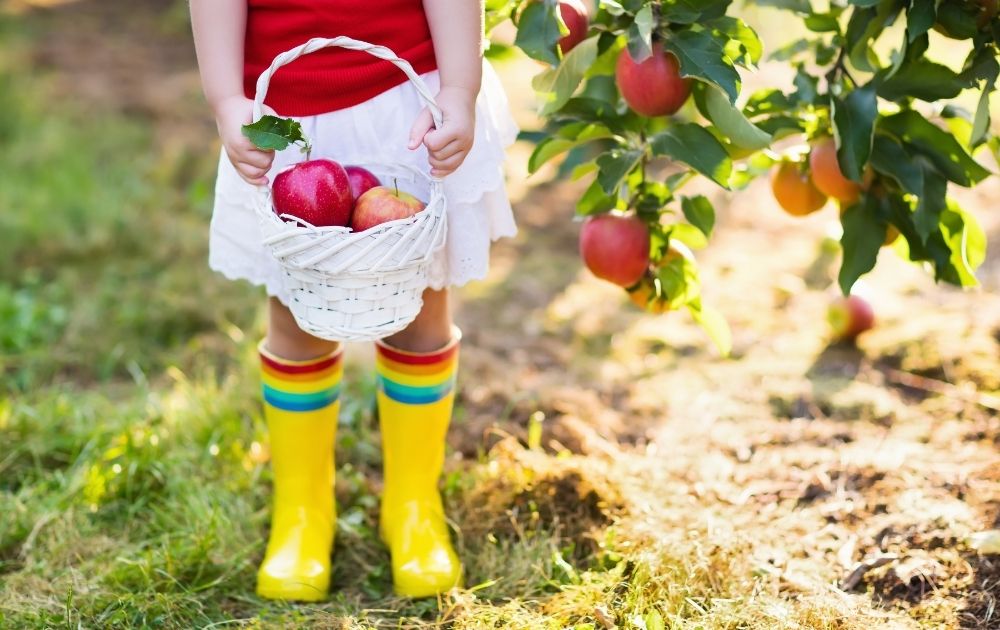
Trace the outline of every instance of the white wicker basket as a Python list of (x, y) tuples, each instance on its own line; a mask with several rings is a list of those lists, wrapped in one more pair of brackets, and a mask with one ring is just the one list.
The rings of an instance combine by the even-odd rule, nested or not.
[[(419, 314), (431, 260), (444, 244), (446, 235), (446, 205), (440, 180), (403, 165), (366, 165), (385, 181), (387, 177), (412, 183), (429, 192), (425, 209), (411, 217), (384, 223), (362, 232), (355, 232), (346, 227), (315, 227), (289, 216), (279, 217), (274, 211), (269, 186), (259, 187), (256, 208), (265, 246), (282, 266), (290, 294), (290, 309), (302, 329), (321, 338), (340, 341), (363, 341), (380, 339), (404, 329)], [(328, 47), (339, 47), (362, 51), (391, 62), (407, 75), (428, 107), (436, 126), (441, 126), (441, 113), (429, 89), (409, 63), (397, 56), (388, 48), (341, 36), (332, 38), (314, 38), (302, 45), (278, 55), (257, 81), (253, 120), (259, 120), (271, 77), (278, 69), (303, 55)]]

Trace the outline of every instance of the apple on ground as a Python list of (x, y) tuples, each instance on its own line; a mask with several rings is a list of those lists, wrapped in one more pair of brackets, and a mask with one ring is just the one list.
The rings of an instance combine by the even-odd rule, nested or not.
[(589, 27), (589, 11), (582, 0), (559, 0), (560, 16), (570, 32), (561, 38), (558, 43), (563, 55), (567, 54), (578, 44), (586, 38)]
[(646, 224), (637, 217), (603, 214), (587, 218), (581, 230), (579, 242), (581, 255), (586, 265), (595, 276), (626, 288), (636, 284), (649, 267), (650, 237)]
[(301, 162), (282, 170), (275, 176), (272, 188), (272, 198), (275, 211), (278, 215), (287, 214), (298, 218), (314, 226), (347, 226), (351, 219), (351, 213), (354, 201), (347, 173), (343, 167), (335, 161), (327, 159), (317, 159)]
[(836, 300), (828, 309), (827, 317), (833, 331), (834, 340), (852, 342), (862, 333), (873, 328), (875, 321), (874, 311), (870, 304), (863, 298), (857, 295), (850, 295)]
[(369, 189), (381, 185), (380, 180), (372, 173), (363, 167), (355, 165), (347, 165), (344, 168), (348, 176), (352, 193), (355, 200), (356, 200)]
[(356, 231), (364, 231), (382, 223), (412, 216), (425, 208), (425, 204), (411, 194), (401, 191), (394, 187), (376, 186), (363, 193), (358, 199), (355, 205), (351, 227)]
[(678, 61), (674, 54), (663, 50), (662, 44), (658, 42), (653, 44), (651, 57), (637, 63), (626, 48), (621, 52), (616, 65), (616, 82), (620, 92), (627, 103), (635, 112), (645, 116), (652, 117), (673, 114), (679, 110), (688, 98), (691, 88), (691, 78), (680, 78)]

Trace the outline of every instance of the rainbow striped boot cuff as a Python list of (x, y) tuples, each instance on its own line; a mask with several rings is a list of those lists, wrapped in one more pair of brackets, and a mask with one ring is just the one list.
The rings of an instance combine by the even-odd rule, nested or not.
[(449, 396), (455, 388), (459, 349), (459, 337), (456, 333), (455, 338), (441, 350), (430, 353), (412, 353), (398, 350), (380, 342), (376, 344), (376, 378), (378, 391), (395, 402), (410, 405), (425, 405), (438, 402)]
[(289, 361), (277, 358), (266, 350), (262, 343), (259, 349), (261, 362), (263, 398), (267, 404), (282, 411), (299, 412), (315, 411), (329, 406), (338, 401), (340, 392), (340, 383), (342, 372), (341, 351), (310, 361)]

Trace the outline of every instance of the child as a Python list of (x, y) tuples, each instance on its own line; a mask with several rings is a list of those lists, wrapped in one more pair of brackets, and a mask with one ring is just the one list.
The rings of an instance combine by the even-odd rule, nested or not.
[(315, 37), (347, 36), (387, 47), (412, 64), (430, 86), (443, 113), (443, 126), (435, 129), (414, 88), (397, 67), (362, 52), (330, 48), (305, 56), (276, 72), (266, 102), (278, 115), (296, 117), (313, 143), (313, 155), (348, 164), (410, 164), (443, 178), (448, 207), (448, 241), (432, 268), (422, 311), (408, 328), (376, 343), (377, 399), (384, 457), (384, 486), (379, 529), (391, 553), (394, 587), (401, 596), (421, 597), (443, 592), (461, 581), (461, 565), (451, 545), (437, 484), (443, 462), (445, 436), (452, 409), (460, 334), (450, 320), (447, 287), (485, 276), (491, 240), (516, 233), (510, 205), (503, 187), (502, 157), (516, 133), (499, 80), (482, 60), (483, 6), (479, 0), (190, 0), (194, 38), (205, 94), (213, 109), (224, 148), (220, 162), (210, 240), (210, 267), (228, 276), (265, 286), (269, 297), (269, 326), (260, 348), (266, 418), (270, 434), (274, 492), (270, 539), (258, 574), (257, 593), (266, 598), (315, 601), (326, 597), (336, 516), (332, 492), (341, 346), (300, 331), (286, 306), (288, 298), (279, 266), (263, 248), (251, 202), (253, 186), (267, 185), (278, 170), (302, 158), (296, 147), (276, 154), (256, 149), (241, 133), (241, 125), (249, 123), (256, 79), (277, 54)]

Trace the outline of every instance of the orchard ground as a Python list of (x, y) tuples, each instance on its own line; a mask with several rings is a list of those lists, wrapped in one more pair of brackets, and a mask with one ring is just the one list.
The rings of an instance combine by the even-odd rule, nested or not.
[[(525, 178), (522, 170), (530, 145), (520, 142), (510, 154), (520, 237), (496, 246), (490, 278), (459, 291), (458, 319), (466, 334), (460, 395), (444, 487), (470, 589), (414, 603), (392, 597), (387, 554), (375, 535), (379, 463), (369, 347), (352, 348), (338, 449), (340, 513), (333, 592), (325, 603), (297, 606), (259, 600), (252, 591), (268, 523), (267, 446), (257, 395), (254, 346), (262, 331), (260, 294), (206, 271), (206, 233), (217, 144), (199, 92), (183, 2), (75, 1), (7, 4), (31, 11), (0, 18), (0, 374), (0, 628), (258, 627), (649, 628), (706, 628), (1000, 628), (1000, 557), (979, 555), (967, 544), (970, 533), (1000, 527), (1000, 262), (994, 248), (982, 271), (983, 291), (966, 293), (938, 286), (888, 251), (865, 287), (880, 321), (856, 348), (827, 346), (825, 316), (836, 253), (821, 245), (834, 208), (797, 221), (780, 212), (764, 180), (734, 196), (710, 190), (721, 223), (709, 249), (697, 253), (708, 299), (728, 317), (735, 334), (734, 357), (721, 360), (686, 315), (645, 316), (628, 304), (625, 293), (580, 271), (571, 204), (581, 191), (572, 183)], [(530, 64), (500, 66), (522, 122), (531, 127)], [(1000, 236), (995, 178), (961, 201), (979, 214), (995, 243)]]

